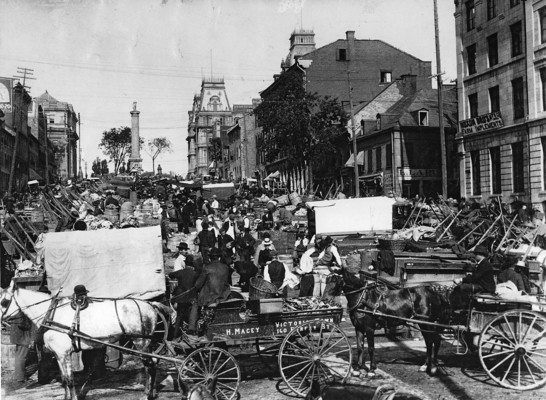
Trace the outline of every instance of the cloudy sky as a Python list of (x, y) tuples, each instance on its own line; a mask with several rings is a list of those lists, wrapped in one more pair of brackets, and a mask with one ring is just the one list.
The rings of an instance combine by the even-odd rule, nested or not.
[[(130, 111), (135, 100), (139, 103), (141, 136), (146, 140), (165, 135), (173, 144), (173, 152), (160, 156), (156, 162), (162, 165), (163, 172), (187, 173), (187, 123), (193, 95), (199, 92), (202, 76), (224, 77), (230, 104), (247, 104), (271, 83), (273, 74), (279, 73), (281, 60), (288, 54), (290, 32), (301, 27), (314, 30), (317, 48), (345, 37), (346, 30), (354, 30), (357, 39), (381, 39), (423, 60), (431, 61), (436, 72), (434, 33), (433, 0), (0, 0), (0, 76), (10, 77), (17, 74), (17, 67), (33, 68), (35, 80), (29, 82), (32, 96), (38, 96), (47, 91), (58, 100), (71, 103), (81, 117), (82, 156), (88, 163), (88, 174), (94, 158), (103, 156), (97, 146), (102, 132), (113, 127), (130, 126)], [(453, 0), (439, 0), (440, 40), (445, 83), (456, 78), (454, 11)], [(151, 156), (142, 151), (144, 169), (151, 170)]]

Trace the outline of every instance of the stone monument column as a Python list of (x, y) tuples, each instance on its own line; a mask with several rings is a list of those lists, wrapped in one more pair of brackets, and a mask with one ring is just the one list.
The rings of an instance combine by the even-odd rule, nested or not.
[(131, 155), (129, 159), (129, 163), (130, 169), (131, 174), (139, 174), (142, 170), (142, 159), (140, 156), (140, 148), (139, 125), (139, 116), (140, 112), (136, 108), (137, 104), (135, 101), (133, 104), (133, 110), (130, 112), (131, 116)]

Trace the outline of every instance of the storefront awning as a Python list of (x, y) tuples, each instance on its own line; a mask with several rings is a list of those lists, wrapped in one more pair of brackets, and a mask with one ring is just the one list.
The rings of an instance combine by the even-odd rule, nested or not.
[[(362, 151), (357, 154), (357, 165), (364, 165), (364, 151)], [(347, 167), (354, 167), (354, 155), (351, 155), (348, 159), (344, 166)]]
[(267, 176), (264, 180), (271, 180), (276, 179), (280, 177), (280, 172), (278, 171), (276, 171), (272, 173)]
[(359, 176), (359, 181), (365, 181), (363, 182), (371, 181), (378, 178), (382, 178), (383, 176), (383, 172), (379, 172), (379, 173), (368, 174)]
[(43, 180), (43, 179), (34, 169), (30, 168), (29, 169), (29, 179), (32, 180)]

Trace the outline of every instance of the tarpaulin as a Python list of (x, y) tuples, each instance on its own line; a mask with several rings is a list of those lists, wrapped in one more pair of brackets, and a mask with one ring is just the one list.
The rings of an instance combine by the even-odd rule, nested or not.
[(164, 293), (166, 289), (160, 226), (105, 230), (60, 232), (46, 234), (44, 243), (45, 253), (45, 266), (49, 290), (54, 294), (62, 287), (61, 297), (71, 295), (75, 286), (79, 284), (85, 285), (91, 297), (121, 298), (129, 296), (148, 299)]

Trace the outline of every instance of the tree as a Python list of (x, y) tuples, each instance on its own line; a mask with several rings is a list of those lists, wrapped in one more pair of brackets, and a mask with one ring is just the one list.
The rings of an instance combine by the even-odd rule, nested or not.
[(92, 170), (95, 176), (97, 176), (101, 175), (101, 162), (99, 158), (98, 157), (93, 161), (92, 166)]
[(114, 174), (117, 174), (120, 166), (125, 163), (125, 159), (130, 152), (131, 148), (131, 128), (127, 127), (122, 127), (118, 128), (114, 128), (103, 132), (101, 141), (99, 145), (103, 152), (114, 164)]
[(208, 147), (208, 152), (210, 161), (214, 163), (214, 171), (220, 171), (220, 165), (219, 165), (222, 161), (222, 140), (218, 137), (212, 138)]
[(108, 164), (107, 160), (103, 159), (101, 162), (101, 174), (103, 175), (107, 175), (109, 172)]
[(258, 121), (263, 130), (263, 136), (258, 145), (258, 149), (266, 154), (266, 162), (282, 160), (289, 169), (303, 163), (310, 165), (313, 172), (321, 172), (336, 173), (332, 170), (336, 165), (335, 160), (339, 158), (342, 148), (349, 143), (350, 138), (345, 127), (348, 119), (347, 114), (336, 99), (306, 92), (303, 83), (302, 75), (297, 72), (289, 71), (281, 75), (276, 84), (272, 89), (263, 94), (263, 101), (255, 110)]
[(148, 147), (150, 151), (152, 159), (153, 167), (153, 173), (155, 173), (155, 159), (163, 152), (172, 152), (171, 146), (171, 142), (165, 137), (159, 137), (153, 139), (148, 142)]

